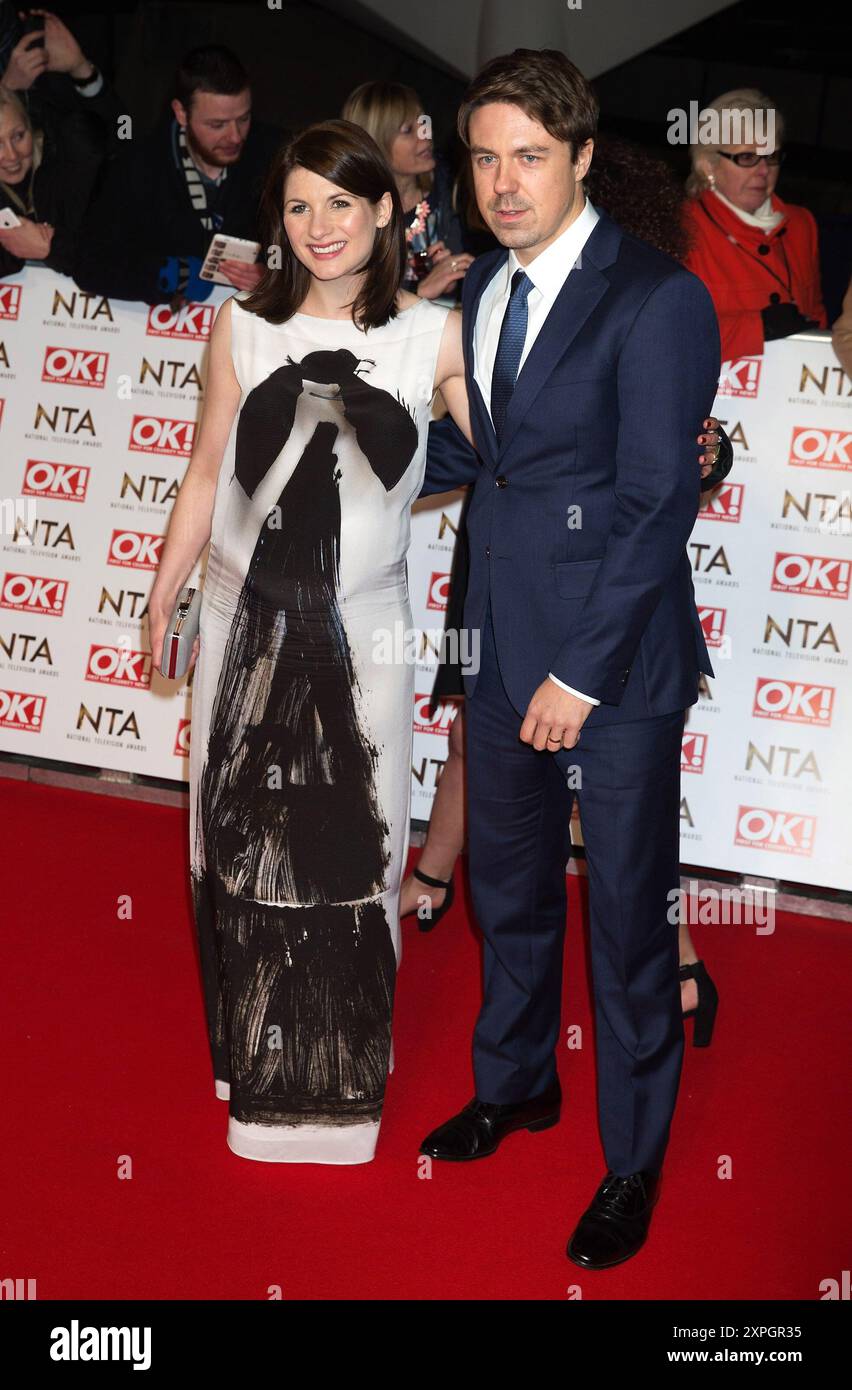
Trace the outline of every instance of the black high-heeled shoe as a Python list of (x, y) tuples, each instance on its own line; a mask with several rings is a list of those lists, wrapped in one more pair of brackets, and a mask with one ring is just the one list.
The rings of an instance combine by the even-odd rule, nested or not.
[[(424, 919), (418, 916), (418, 926), (420, 931), (424, 932), (432, 930), (451, 906), (454, 898), (454, 881), (452, 877), (446, 881), (427, 875), (416, 866), (412, 872), (414, 877), (431, 887), (442, 887), (446, 889), (444, 901), (438, 908), (433, 908), (429, 917)], [(408, 911), (416, 911), (419, 909), (413, 908)]]
[(680, 982), (690, 979), (695, 979), (697, 984), (698, 1000), (697, 1007), (683, 1012), (683, 1019), (694, 1016), (693, 1039), (693, 1047), (705, 1047), (710, 1045), (718, 1006), (718, 992), (706, 969), (702, 959), (692, 964), (679, 966)]

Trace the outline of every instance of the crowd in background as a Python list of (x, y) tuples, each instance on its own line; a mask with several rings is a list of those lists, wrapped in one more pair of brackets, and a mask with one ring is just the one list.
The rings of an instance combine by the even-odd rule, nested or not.
[[(137, 138), (119, 96), (57, 15), (36, 10), (23, 20), (6, 0), (0, 2), (0, 277), (14, 275), (27, 263), (42, 264), (71, 277), (84, 291), (152, 304), (204, 300), (213, 282), (199, 275), (214, 233), (258, 243), (261, 196), (273, 152), (292, 134), (252, 117), (250, 76), (235, 54), (216, 44), (193, 49), (178, 63), (170, 102), (154, 130)], [(719, 96), (708, 108), (717, 112), (774, 110), (775, 145), (694, 145), (691, 175), (683, 188), (669, 165), (632, 142), (601, 135), (586, 186), (588, 195), (627, 231), (682, 261), (707, 284), (717, 309), (725, 360), (762, 353), (764, 342), (828, 323), (821, 295), (817, 226), (810, 210), (782, 201), (776, 190), (783, 159), (783, 119), (766, 94), (746, 88)], [(435, 152), (430, 122), (415, 91), (396, 82), (359, 84), (337, 114), (368, 129), (386, 157), (403, 205), (408, 255), (404, 286), (424, 297), (458, 301), (465, 274), (475, 255), (494, 244), (476, 212), (464, 163), (455, 169)], [(237, 289), (253, 289), (266, 269), (262, 246), (255, 261), (221, 260), (218, 272)], [(836, 353), (847, 370), (852, 369), (852, 293), (848, 293), (833, 332)]]
[[(219, 259), (218, 273), (237, 290), (253, 290), (265, 274), (267, 249), (262, 243), (264, 187), (275, 152), (297, 132), (277, 128), (253, 117), (251, 76), (236, 55), (220, 45), (199, 46), (184, 55), (174, 76), (169, 103), (152, 131), (136, 135), (119, 96), (59, 18), (42, 10), (23, 23), (6, 0), (0, 0), (0, 277), (17, 274), (26, 263), (46, 265), (95, 295), (175, 306), (209, 297), (213, 282), (201, 275), (208, 248), (217, 233), (258, 245), (254, 260)], [(685, 264), (706, 283), (717, 311), (724, 361), (762, 353), (766, 341), (825, 326), (816, 221), (808, 209), (781, 201), (776, 189), (785, 152), (783, 119), (766, 94), (742, 88), (719, 96), (709, 107), (721, 116), (730, 111), (775, 111), (775, 144), (694, 145), (690, 177), (684, 186), (669, 164), (632, 141), (600, 134), (585, 186), (589, 199), (629, 233)], [(475, 208), (467, 160), (456, 164), (436, 154), (430, 121), (417, 91), (398, 82), (374, 81), (359, 84), (336, 113), (368, 131), (383, 153), (402, 205), (407, 246), (404, 287), (425, 298), (457, 301), (473, 258), (496, 244)], [(431, 927), (452, 902), (452, 865), (463, 840), (461, 717), (454, 720), (423, 859), (445, 853), (447, 879), (418, 875), (430, 887)], [(683, 925), (680, 938), (683, 1009), (694, 1012), (715, 991)], [(834, 350), (852, 376), (852, 290), (833, 329)], [(461, 602), (466, 582), (463, 545), (457, 547), (450, 593)], [(409, 874), (399, 904), (403, 916), (422, 900), (423, 889)], [(432, 699), (455, 698), (459, 692), (443, 686), (441, 668)]]

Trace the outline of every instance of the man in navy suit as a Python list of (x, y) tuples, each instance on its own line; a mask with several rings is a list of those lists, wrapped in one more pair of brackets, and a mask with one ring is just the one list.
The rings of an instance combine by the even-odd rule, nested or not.
[(513, 1129), (543, 1130), (559, 1121), (561, 1097), (557, 1068), (570, 811), (575, 793), (579, 799), (589, 879), (600, 1125), (608, 1171), (571, 1237), (567, 1254), (584, 1267), (605, 1268), (631, 1257), (646, 1238), (679, 1085), (683, 1048), (677, 931), (666, 916), (679, 878), (680, 751), (686, 708), (698, 699), (699, 672), (713, 674), (695, 606), (686, 544), (696, 518), (700, 483), (692, 441), (712, 407), (720, 366), (719, 335), (711, 298), (701, 282), (673, 260), (628, 235), (586, 200), (582, 182), (591, 161), (599, 107), (579, 69), (557, 51), (520, 50), (489, 62), (470, 86), (459, 114), (459, 132), (469, 148), (478, 206), (503, 247), (477, 259), (463, 286), (464, 345), (475, 454), (451, 421), (431, 427), (425, 494), (472, 482), (468, 522), (470, 573), (463, 624), (482, 636), (479, 670), (465, 673), (469, 863), (474, 907), (485, 938), (484, 998), (474, 1034), (475, 1099), (423, 1141), (422, 1153), (454, 1162), (488, 1156)]

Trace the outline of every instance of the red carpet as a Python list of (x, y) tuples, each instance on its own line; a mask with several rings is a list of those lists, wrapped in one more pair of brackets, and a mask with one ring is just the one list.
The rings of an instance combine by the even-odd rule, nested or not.
[[(195, 955), (187, 876), (187, 815), (170, 809), (5, 780), (0, 783), (7, 863), (2, 940), (4, 1072), (1, 1277), (36, 1278), (38, 1298), (266, 1299), (273, 1284), (289, 1299), (560, 1300), (578, 1283), (585, 1299), (820, 1299), (819, 1283), (848, 1267), (849, 957), (849, 925), (780, 914), (772, 937), (736, 925), (699, 928), (694, 936), (721, 993), (713, 1046), (701, 1052), (689, 1045), (661, 1195), (646, 1248), (630, 1262), (608, 1273), (583, 1273), (564, 1258), (565, 1241), (604, 1172), (594, 1107), (594, 1064), (579, 889), (572, 876), (563, 1025), (582, 1024), (585, 1049), (561, 1052), (560, 1069), (566, 1100), (561, 1125), (542, 1133), (512, 1135), (493, 1158), (466, 1165), (434, 1165), (431, 1179), (418, 1176), (418, 1141), (472, 1094), (469, 1042), (479, 998), (479, 948), (461, 899), (431, 935), (406, 918), (395, 1022), (396, 1068), (390, 1080), (378, 1152), (374, 1163), (350, 1168), (251, 1163), (232, 1154), (225, 1143), (227, 1105), (214, 1097)], [(117, 915), (124, 894), (133, 901), (130, 921)], [(732, 1161), (731, 1180), (716, 1176), (725, 1155)], [(132, 1179), (117, 1175), (130, 1158)]]

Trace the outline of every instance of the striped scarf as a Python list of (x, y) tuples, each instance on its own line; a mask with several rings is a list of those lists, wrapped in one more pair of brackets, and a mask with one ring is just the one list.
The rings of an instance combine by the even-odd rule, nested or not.
[[(213, 219), (206, 210), (208, 205), (206, 186), (192, 158), (188, 145), (185, 128), (177, 126), (178, 158), (183, 170), (191, 202), (195, 211), (199, 213), (201, 223), (208, 230), (214, 230)], [(227, 178), (227, 169), (223, 167), (220, 182)]]

